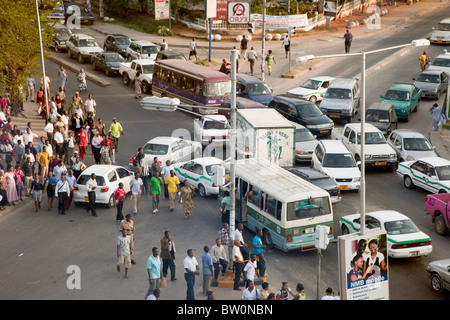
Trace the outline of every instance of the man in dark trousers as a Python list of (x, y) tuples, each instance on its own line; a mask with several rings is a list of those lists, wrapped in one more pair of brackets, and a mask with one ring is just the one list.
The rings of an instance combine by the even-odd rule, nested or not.
[(248, 42), (245, 36), (243, 36), (243, 37), (240, 44), (241, 54), (241, 55), (244, 59), (245, 60), (247, 48), (247, 42)]
[(97, 187), (96, 174), (92, 173), (90, 178), (86, 185), (86, 187), (88, 194), (89, 204), (86, 208), (87, 212), (91, 211), (92, 215), (93, 216), (97, 216), (96, 213), (96, 209), (95, 205), (96, 195), (95, 191)]
[(350, 52), (350, 49), (353, 38), (353, 36), (349, 31), (347, 28), (345, 35), (344, 34), (345, 44), (345, 52), (348, 53)]

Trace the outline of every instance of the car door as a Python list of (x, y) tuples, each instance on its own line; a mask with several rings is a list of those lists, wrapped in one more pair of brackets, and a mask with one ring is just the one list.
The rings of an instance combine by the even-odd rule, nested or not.
[(116, 169), (119, 179), (118, 183), (119, 182), (122, 182), (124, 186), (125, 191), (128, 193), (130, 190), (130, 183), (134, 175), (133, 172), (129, 171), (124, 168), (117, 168), (117, 171)]
[(182, 181), (186, 180), (192, 185), (197, 188), (197, 184), (198, 178), (199, 178), (195, 172), (195, 167), (196, 163), (192, 161), (190, 161), (181, 166), (180, 169), (180, 175), (178, 178)]
[(193, 149), (193, 145), (184, 140), (179, 140), (178, 142), (180, 149), (182, 153), (183, 161), (188, 161), (193, 159), (194, 150)]
[[(108, 192), (112, 192), (111, 193), (118, 188), (119, 182), (118, 175), (115, 170), (114, 169), (107, 173), (106, 178), (106, 186), (104, 187), (109, 187)], [(101, 189), (97, 189), (97, 192), (101, 192), (102, 187)]]
[(183, 162), (183, 150), (182, 152), (181, 147), (177, 141), (170, 143), (170, 148), (171, 156), (170, 154), (171, 160), (171, 161), (176, 162)]
[(406, 160), (406, 156), (404, 151), (403, 140), (401, 136), (399, 135), (395, 135), (395, 139), (393, 141), (394, 150), (396, 150), (400, 162), (401, 162)]
[(433, 193), (439, 193), (440, 188), (439, 183), (439, 179), (436, 172), (435, 167), (430, 164), (426, 163), (428, 164), (425, 164), (425, 173), (426, 177), (424, 182), (425, 186), (425, 189)]
[(428, 179), (427, 174), (426, 176), (427, 165), (423, 162), (419, 160), (411, 164), (410, 168), (412, 173), (411, 179), (412, 179), (413, 184), (420, 188), (427, 189), (426, 183), (425, 183)]

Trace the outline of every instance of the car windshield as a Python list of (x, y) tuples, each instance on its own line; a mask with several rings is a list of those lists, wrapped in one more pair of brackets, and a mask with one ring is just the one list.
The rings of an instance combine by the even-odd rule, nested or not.
[(436, 167), (436, 172), (439, 179), (440, 180), (450, 180), (450, 165), (445, 165), (447, 166), (442, 166)]
[(302, 118), (314, 117), (318, 117), (323, 115), (322, 111), (314, 104), (312, 103), (306, 103), (308, 104), (299, 105), (297, 106), (297, 110), (299, 114)]
[(157, 144), (151, 143), (147, 143), (143, 148), (143, 150), (144, 154), (159, 155), (164, 155), (168, 153), (168, 145)]
[(207, 97), (222, 97), (229, 96), (231, 93), (231, 79), (230, 81), (212, 82), (208, 82), (204, 84), (204, 96)]
[(122, 57), (122, 56), (118, 54), (113, 54), (115, 55), (105, 55), (105, 61), (108, 62), (122, 62), (126, 60)]
[(443, 67), (450, 67), (450, 57), (448, 58), (437, 58), (433, 61), (432, 66)]
[(370, 109), (366, 111), (366, 120), (370, 122), (384, 122), (388, 123), (389, 121), (389, 112), (385, 110), (372, 110)]
[(129, 45), (131, 42), (132, 41), (128, 38), (116, 38), (115, 40), (115, 44), (118, 45)]
[(418, 227), (414, 224), (414, 222), (408, 219), (404, 220), (391, 221), (385, 222), (384, 226), (388, 235), (394, 235), (407, 234), (419, 232), (419, 231)]
[(450, 23), (439, 23), (435, 28), (436, 31), (450, 31)]
[(417, 82), (434, 83), (440, 83), (440, 77), (439, 75), (431, 74), (420, 74), (418, 78), (416, 80)]
[(295, 139), (296, 142), (301, 142), (310, 141), (315, 139), (313, 135), (309, 130), (305, 128), (306, 129), (301, 128), (303, 129), (298, 129), (296, 130)]
[(332, 154), (328, 153), (324, 155), (323, 163), (323, 167), (338, 168), (356, 167), (356, 163), (351, 153), (339, 154)]
[(301, 87), (314, 90), (317, 90), (320, 86), (322, 82), (317, 80), (309, 79), (308, 80), (304, 82), (301, 86)]
[(95, 40), (93, 39), (81, 39), (79, 43), (79, 46), (82, 47), (96, 47), (98, 46)]
[(158, 53), (158, 48), (155, 46), (145, 46), (143, 47), (142, 48), (142, 54), (154, 54)]
[(72, 35), (72, 31), (71, 33), (70, 29), (56, 29), (55, 31), (55, 35), (58, 36), (65, 36), (70, 37)]
[(227, 127), (225, 122), (216, 121), (212, 121), (212, 120), (210, 121), (205, 121), (204, 124), (204, 129), (226, 129)]
[[(380, 132), (369, 132), (365, 133), (365, 143), (366, 145), (373, 144), (382, 144), (386, 143), (386, 141), (383, 134)], [(358, 133), (358, 144), (361, 144), (360, 133)]]
[(333, 99), (351, 99), (352, 97), (351, 90), (349, 89), (329, 88), (326, 93), (324, 97), (326, 98)]
[(385, 96), (385, 99), (389, 100), (398, 101), (409, 101), (410, 99), (410, 97), (409, 92), (405, 91), (395, 90), (388, 90)]
[(152, 64), (148, 64), (150, 65), (142, 65), (143, 73), (146, 74), (152, 74), (154, 69), (154, 65)]
[(328, 197), (320, 197), (316, 198), (311, 198), (303, 200), (292, 202), (287, 203), (287, 221), (292, 221), (304, 219), (314, 217), (326, 215), (331, 213), (330, 203)]
[(424, 138), (405, 138), (404, 141), (404, 148), (405, 150), (416, 151), (428, 151), (432, 150), (432, 146), (428, 140)]
[(264, 83), (249, 83), (247, 87), (248, 94), (252, 96), (257, 95), (262, 95), (271, 94), (272, 92), (268, 86)]
[[(80, 175), (77, 181), (77, 185), (86, 185), (90, 178), (90, 175)], [(105, 183), (105, 178), (102, 176), (96, 175), (96, 179), (98, 187), (99, 186), (103, 186), (107, 183)]]

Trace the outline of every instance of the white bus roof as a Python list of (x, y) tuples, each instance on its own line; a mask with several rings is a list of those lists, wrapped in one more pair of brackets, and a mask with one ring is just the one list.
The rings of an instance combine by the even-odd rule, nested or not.
[(258, 109), (241, 109), (237, 110), (238, 114), (243, 118), (250, 124), (251, 124), (253, 128), (266, 128), (271, 127), (286, 128), (286, 127), (290, 128), (294, 128), (291, 122), (284, 117), (277, 111), (271, 108)]
[[(250, 184), (280, 201), (285, 202), (292, 202), (305, 199), (311, 197), (318, 197), (329, 196), (328, 192), (306, 181), (285, 169), (275, 164), (263, 159), (249, 158), (251, 159), (244, 159), (236, 160), (235, 170), (236, 176), (242, 179)], [(230, 162), (224, 163), (226, 169), (230, 170)]]

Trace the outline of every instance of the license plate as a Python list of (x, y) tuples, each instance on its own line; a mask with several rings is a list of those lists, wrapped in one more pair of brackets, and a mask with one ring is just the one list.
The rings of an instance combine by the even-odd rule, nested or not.
[(215, 146), (218, 147), (222, 147), (223, 145), (223, 143), (221, 142), (215, 142)]
[(348, 186), (346, 185), (341, 185), (340, 188), (342, 190), (347, 190), (348, 188)]
[(375, 162), (376, 167), (377, 166), (385, 165), (388, 163), (384, 161), (385, 162)]
[(85, 23), (88, 23), (88, 20), (84, 20)]
[(327, 133), (330, 131), (328, 130), (321, 130), (320, 133)]
[(425, 94), (422, 94), (421, 97), (425, 97)]
[(84, 197), (85, 202), (86, 201), (89, 201), (89, 198), (88, 197)]
[(338, 115), (329, 115), (329, 117), (334, 118), (340, 118), (340, 116)]
[(437, 40), (438, 43), (442, 43), (442, 40)]
[(418, 256), (419, 255), (419, 251), (412, 251), (412, 253), (411, 251), (409, 255), (412, 256)]

